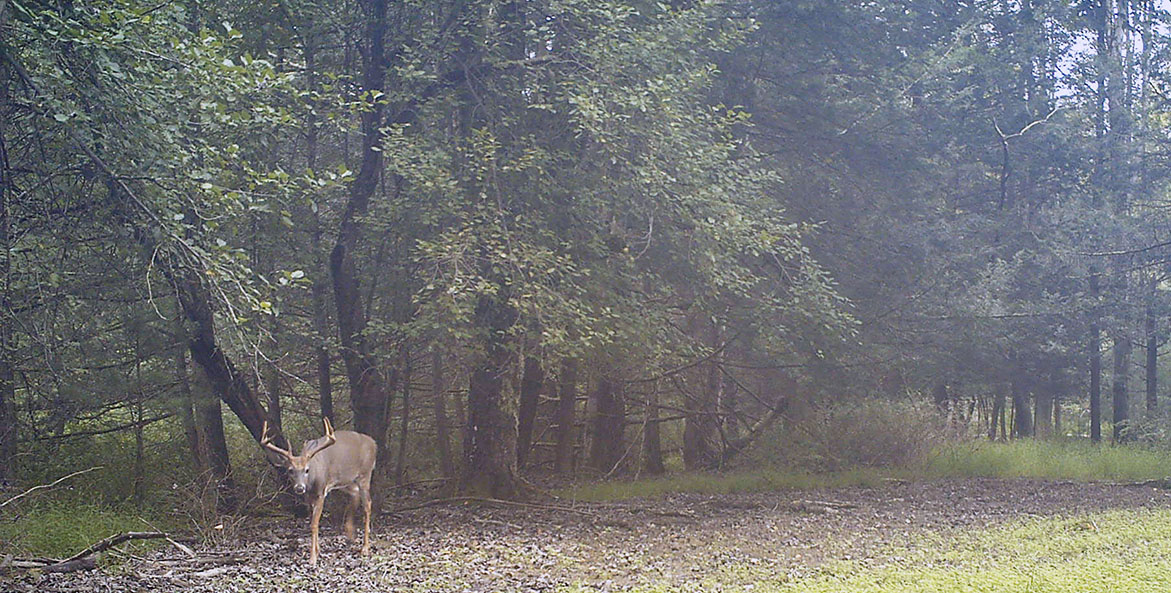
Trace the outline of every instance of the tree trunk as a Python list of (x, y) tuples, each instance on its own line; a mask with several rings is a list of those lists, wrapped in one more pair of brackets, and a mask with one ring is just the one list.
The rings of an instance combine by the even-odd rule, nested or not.
[(1124, 442), (1129, 439), (1128, 430), (1129, 416), (1128, 383), (1129, 369), (1132, 346), (1130, 340), (1123, 332), (1114, 337), (1114, 372), (1112, 393), (1113, 397), (1113, 441), (1117, 443)]
[(409, 429), (411, 413), (411, 402), (412, 398), (411, 389), (412, 368), (409, 353), (404, 353), (404, 363), (401, 380), (402, 406), (401, 422), (395, 473), (395, 483), (400, 486), (405, 483), (406, 475), (406, 463), (409, 440)]
[(516, 499), (521, 495), (516, 466), (516, 446), (517, 430), (515, 408), (504, 393), (504, 382), (509, 373), (512, 357), (507, 340), (507, 332), (516, 320), (516, 312), (507, 302), (507, 286), (498, 282), (500, 293), (480, 295), (474, 314), (475, 326), (481, 332), (480, 349), (470, 377), (467, 408), (468, 424), (464, 448), (465, 458), (461, 488), (465, 492), (502, 499)]
[(1023, 371), (1017, 370), (1015, 375), (1011, 382), (1011, 387), (1014, 416), (1014, 429), (1013, 433), (1015, 437), (1028, 437), (1033, 436), (1032, 421), (1033, 415), (1027, 391), (1024, 387), (1022, 378), (1018, 375)]
[(443, 356), (439, 345), (432, 345), (432, 386), (434, 419), (436, 427), (437, 453), (442, 476), (449, 480), (455, 478), (455, 469), (452, 457), (448, 421), (446, 408), (447, 390), (443, 367)]
[(1052, 417), (1054, 394), (1056, 386), (1056, 381), (1052, 379), (1040, 385), (1038, 390), (1035, 393), (1035, 409), (1034, 424), (1036, 436), (1046, 439), (1052, 436), (1053, 430), (1053, 417)]
[(518, 417), (518, 438), (517, 445), (518, 467), (523, 468), (531, 448), (533, 432), (540, 395), (544, 381), (544, 373), (539, 360), (534, 356), (525, 356), (524, 361), (523, 374), (520, 387)]
[[(228, 512), (235, 510), (236, 504), (234, 481), (231, 474), (230, 459), (225, 437), (220, 399), (204, 397), (197, 405), (197, 417), (205, 439), (206, 452), (212, 479), (215, 481), (217, 497), (217, 507)], [(287, 448), (287, 444), (282, 448)]]
[(1090, 391), (1090, 434), (1092, 442), (1101, 442), (1101, 337), (1099, 295), (1099, 280), (1096, 272), (1091, 274), (1089, 281), (1091, 308), (1090, 332), (1089, 341)]
[[(15, 188), (10, 169), (7, 149), (10, 124), (6, 117), (0, 117), (0, 276), (0, 363), (0, 487), (11, 484), (15, 479), (16, 448), (19, 435), (15, 401), (16, 393), (14, 359), (12, 283), (12, 264), (11, 260), (13, 237), (11, 202)], [(10, 65), (7, 60), (0, 60), (0, 110), (5, 114), (9, 113), (9, 102)], [(0, 30), (7, 25), (8, 11), (0, 9)]]
[(1146, 367), (1145, 371), (1146, 377), (1146, 414), (1148, 418), (1153, 417), (1157, 410), (1158, 352), (1158, 343), (1157, 320), (1154, 307), (1154, 301), (1157, 282), (1152, 280), (1145, 312), (1145, 331), (1146, 343), (1145, 347), (1146, 361)]
[(283, 412), (280, 397), (280, 381), (279, 370), (274, 363), (270, 362), (266, 364), (266, 385), (268, 400), (268, 417), (270, 429), (277, 430), (283, 432)]
[(659, 394), (656, 383), (651, 390), (647, 397), (643, 435), (642, 458), (641, 471), (651, 475), (660, 475), (666, 472), (663, 456), (661, 438), (661, 430), (659, 418)]
[(1053, 426), (1054, 434), (1059, 437), (1062, 436), (1061, 393), (1055, 393), (1053, 399)]
[(1005, 396), (1002, 388), (998, 387), (995, 396), (990, 418), (989, 439), (995, 441), (998, 437), (998, 428), (1002, 437), (1004, 437), (1004, 418)]
[[(192, 457), (193, 466), (197, 476), (202, 477), (206, 476), (210, 469), (205, 441), (197, 424), (195, 413), (195, 402), (191, 388), (186, 353), (186, 345), (175, 348), (174, 359), (174, 370), (178, 392), (176, 405)], [(181, 317), (175, 317), (178, 336), (183, 336), (183, 326)]]
[(933, 393), (934, 404), (938, 412), (946, 419), (949, 412), (949, 404), (950, 400), (946, 382), (941, 380), (937, 383)]
[(576, 400), (577, 396), (577, 361), (573, 359), (567, 359), (563, 361), (559, 379), (559, 396), (556, 414), (556, 444), (554, 469), (558, 472), (567, 472), (573, 470), (574, 446), (574, 432)]
[[(699, 366), (705, 374), (705, 380), (697, 395), (689, 398), (683, 436), (683, 456), (685, 468), (690, 471), (716, 467), (721, 456), (717, 453), (716, 435), (718, 430), (717, 421), (717, 407), (723, 385), (723, 377), (719, 367), (719, 356), (713, 353), (711, 360)], [(711, 345), (713, 349), (719, 347), (719, 329), (713, 322), (711, 329)]]
[(594, 393), (594, 414), (591, 424), (591, 443), (589, 461), (590, 467), (603, 474), (611, 473), (620, 462), (624, 451), (625, 407), (616, 382), (612, 377), (602, 376)]
[[(335, 245), (330, 255), (330, 270), (333, 282), (341, 351), (349, 383), (355, 430), (370, 436), (379, 444), (380, 460), (386, 460), (387, 402), (394, 388), (380, 370), (365, 332), (367, 321), (355, 259), (361, 233), (361, 221), (378, 186), (382, 168), (381, 128), (384, 109), (382, 101), (370, 100), (361, 113), (362, 145), (360, 169), (350, 187), (349, 198), (341, 219)], [(364, 96), (374, 96), (383, 92), (386, 63), (385, 54), (385, 40), (387, 25), (387, 0), (367, 0), (361, 3), (366, 22), (363, 50), (362, 89)]]
[[(331, 358), (328, 346), (328, 337), (330, 332), (327, 306), (326, 286), (322, 278), (330, 273), (322, 255), (322, 240), (325, 229), (315, 202), (311, 210), (312, 215), (311, 248), (313, 252), (314, 274), (311, 291), (313, 308), (313, 324), (317, 344), (315, 352), (318, 381), (318, 399), (322, 417), (335, 421), (332, 393)], [(311, 31), (302, 38), (305, 63), (305, 73), (311, 93), (316, 93), (319, 89), (316, 66), (317, 44), (316, 36)], [(318, 147), (318, 117), (316, 108), (310, 108), (305, 128), (306, 140), (306, 166), (311, 171), (316, 171)]]

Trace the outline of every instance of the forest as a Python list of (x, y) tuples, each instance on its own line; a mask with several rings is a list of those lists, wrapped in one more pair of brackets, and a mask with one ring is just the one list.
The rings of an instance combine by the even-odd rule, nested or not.
[[(404, 549), (454, 547), (428, 526), (439, 525), (504, 555), (537, 548), (554, 522), (570, 534), (558, 546), (586, 545), (597, 529), (680, 521), (727, 544), (758, 509), (824, 519), (849, 533), (880, 529), (854, 518), (898, 511), (913, 526), (968, 525), (988, 509), (944, 506), (989, 490), (1011, 517), (1162, 530), (1135, 538), (1171, 544), (1171, 453), (1171, 405), (1164, 379), (1171, 324), (1171, 5), (1160, 0), (255, 0), (0, 0), (0, 586), (86, 591), (93, 585), (9, 570), (14, 558), (67, 557), (111, 531), (66, 550), (33, 545), (33, 529), (88, 514), (133, 516), (128, 534), (156, 523), (174, 546), (132, 548), (162, 555), (200, 544), (252, 550), (209, 572), (212, 579), (266, 554), (304, 565), (308, 522), (285, 469), (305, 438), (308, 455), (343, 459), (360, 432), (373, 440), (374, 557), (358, 590), (726, 591), (663, 559), (661, 583), (588, 571), (537, 583), (524, 561), (515, 580), (454, 581), (404, 559)], [(1035, 468), (1088, 457), (1096, 472), (957, 476), (953, 467), (992, 455), (1037, 456)], [(322, 560), (339, 579), (358, 557), (335, 539), (332, 507), (322, 527)], [(1148, 550), (1140, 583), (1171, 586), (1171, 555)], [(288, 534), (287, 551), (261, 549), (264, 530)], [(838, 556), (810, 531), (818, 568)], [(946, 459), (955, 482), (919, 481)], [(874, 487), (882, 499), (920, 501), (887, 509), (856, 489)], [(624, 487), (645, 504), (602, 502)], [(716, 584), (763, 582), (748, 569)], [(256, 590), (317, 590), (295, 580)], [(1106, 513), (1111, 520), (1072, 518), (1064, 512)], [(655, 544), (597, 543), (652, 551)], [(145, 577), (127, 589), (163, 586)]]

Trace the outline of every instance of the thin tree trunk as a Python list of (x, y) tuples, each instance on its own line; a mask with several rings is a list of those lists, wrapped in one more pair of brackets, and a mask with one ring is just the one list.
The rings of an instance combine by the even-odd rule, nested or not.
[(446, 407), (446, 382), (444, 374), (442, 353), (439, 345), (432, 345), (432, 384), (434, 419), (436, 427), (437, 453), (442, 476), (449, 480), (455, 477), (455, 469), (451, 449), (448, 421)]
[(666, 472), (663, 456), (661, 438), (661, 429), (659, 419), (659, 394), (657, 383), (652, 388), (647, 398), (643, 431), (643, 439), (641, 471), (651, 475), (660, 475)]
[(567, 359), (563, 361), (559, 378), (559, 396), (556, 414), (556, 444), (554, 469), (558, 472), (567, 472), (573, 469), (575, 413), (577, 393), (577, 361), (573, 359)]
[(1117, 443), (1124, 442), (1129, 439), (1128, 431), (1129, 415), (1128, 386), (1129, 367), (1132, 347), (1129, 339), (1124, 333), (1114, 336), (1114, 372), (1112, 393), (1113, 397), (1113, 441)]
[(134, 335), (134, 352), (135, 356), (134, 377), (134, 392), (132, 406), (134, 426), (135, 448), (132, 487), (133, 485), (133, 499), (136, 509), (141, 510), (145, 502), (145, 473), (144, 418), (143, 401), (144, 397), (142, 375), (142, 353), (141, 336), (136, 329)]
[(540, 395), (544, 382), (544, 373), (539, 360), (534, 356), (525, 356), (524, 360), (523, 375), (521, 380), (518, 416), (518, 438), (517, 445), (518, 467), (523, 468), (531, 448), (533, 432)]
[[(205, 477), (210, 470), (206, 446), (196, 420), (195, 411), (195, 401), (191, 390), (186, 347), (175, 347), (174, 360), (174, 370), (178, 393), (176, 405), (188, 443), (196, 476)], [(175, 325), (177, 330), (176, 335), (183, 336), (184, 331), (181, 317), (176, 316)]]
[(989, 439), (995, 441), (998, 436), (998, 428), (1003, 435), (1003, 424), (1005, 397), (1002, 388), (997, 388), (991, 413), (990, 418)]
[(1061, 393), (1055, 393), (1053, 399), (1053, 420), (1054, 434), (1059, 437), (1062, 436)]
[(406, 463), (409, 441), (409, 426), (411, 414), (411, 403), (412, 397), (411, 390), (412, 368), (409, 352), (404, 354), (404, 362), (401, 380), (402, 405), (401, 424), (399, 437), (397, 459), (395, 473), (395, 483), (400, 486), (405, 483), (406, 473)]
[(1088, 348), (1089, 352), (1090, 380), (1090, 422), (1091, 440), (1096, 443), (1101, 441), (1101, 338), (1099, 294), (1099, 281), (1097, 273), (1092, 273), (1089, 280), (1091, 307), (1090, 336)]
[[(15, 480), (16, 451), (19, 433), (16, 412), (13, 326), (12, 269), (11, 259), (13, 236), (11, 201), (15, 188), (11, 173), (7, 149), (10, 123), (7, 117), (9, 110), (10, 65), (7, 60), (0, 60), (0, 276), (0, 363), (0, 487), (10, 484)], [(9, 11), (4, 0), (0, 0), (0, 31), (6, 28)]]
[(1154, 308), (1155, 291), (1157, 286), (1157, 280), (1151, 280), (1145, 314), (1145, 331), (1146, 343), (1145, 347), (1146, 361), (1146, 417), (1153, 417), (1157, 410), (1158, 403), (1157, 398), (1158, 366), (1158, 343), (1157, 320)]
[(1054, 394), (1056, 382), (1051, 377), (1050, 380), (1040, 385), (1038, 389), (1035, 393), (1035, 415), (1034, 419), (1035, 435), (1041, 438), (1048, 438), (1052, 436), (1053, 428), (1053, 420), (1052, 415)]
[[(311, 290), (313, 309), (313, 323), (317, 344), (315, 352), (318, 381), (318, 397), (321, 416), (335, 421), (332, 393), (331, 358), (328, 347), (329, 325), (326, 290), (323, 278), (329, 274), (329, 270), (322, 256), (322, 241), (324, 229), (318, 206), (315, 202), (311, 208), (313, 229), (310, 234), (315, 273)], [(307, 116), (306, 129), (306, 164), (309, 170), (316, 172), (317, 165), (319, 117), (315, 108), (311, 108)], [(316, 67), (317, 43), (316, 36), (311, 32), (303, 36), (304, 55), (306, 75), (311, 93), (315, 93), (319, 88)]]
[(283, 412), (280, 397), (280, 380), (279, 371), (274, 363), (267, 363), (267, 375), (268, 417), (271, 429), (283, 432)]
[(1019, 437), (1033, 437), (1032, 420), (1033, 415), (1027, 391), (1025, 390), (1020, 377), (1022, 370), (1015, 370), (1015, 375), (1011, 382), (1011, 386), (1014, 415), (1014, 436)]
[[(8, 123), (0, 116), (0, 270), (2, 286), (0, 286), (0, 487), (10, 484), (15, 480), (16, 447), (19, 435), (15, 401), (16, 394), (13, 347), (11, 265), (12, 225), (9, 201), (13, 190), (6, 145)], [(0, 108), (7, 114), (8, 94), (8, 63), (0, 59)], [(0, 16), (7, 18), (5, 13), (0, 10)]]

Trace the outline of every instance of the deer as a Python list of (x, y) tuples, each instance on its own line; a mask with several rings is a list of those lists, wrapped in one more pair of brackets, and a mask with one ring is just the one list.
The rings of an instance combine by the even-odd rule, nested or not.
[(320, 438), (308, 440), (303, 444), (300, 456), (273, 444), (267, 430), (267, 421), (263, 423), (260, 444), (275, 455), (269, 458), (286, 471), (295, 493), (303, 497), (305, 503), (311, 507), (311, 534), (310, 565), (316, 568), (319, 554), (319, 525), (326, 495), (335, 490), (343, 490), (352, 497), (345, 511), (345, 531), (350, 542), (355, 539), (353, 517), (355, 508), (360, 502), (364, 511), (364, 525), (362, 555), (368, 557), (370, 548), (370, 525), (372, 501), (370, 491), (371, 479), (376, 459), (377, 445), (369, 435), (344, 430), (335, 432), (327, 416), (324, 420), (325, 435)]

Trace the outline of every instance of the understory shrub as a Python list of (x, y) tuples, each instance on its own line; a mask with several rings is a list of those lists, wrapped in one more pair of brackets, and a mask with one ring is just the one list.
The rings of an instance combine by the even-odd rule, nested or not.
[(746, 458), (748, 462), (804, 468), (813, 471), (839, 471), (844, 469), (864, 467), (915, 466), (924, 463), (937, 447), (948, 440), (945, 422), (931, 405), (902, 401), (865, 399), (809, 410), (802, 419), (787, 422), (776, 430), (771, 438), (762, 439), (761, 445)]

